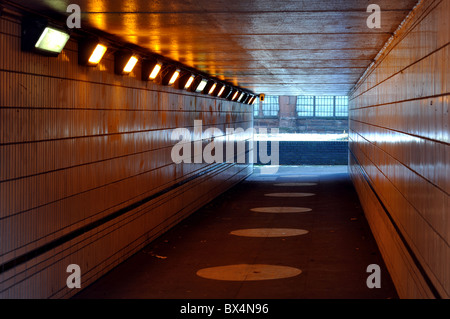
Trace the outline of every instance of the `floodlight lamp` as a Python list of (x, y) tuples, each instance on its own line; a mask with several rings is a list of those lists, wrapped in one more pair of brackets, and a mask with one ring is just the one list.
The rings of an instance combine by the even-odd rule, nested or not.
[(184, 87), (184, 89), (187, 89), (185, 90), (189, 89), (193, 82), (195, 78), (194, 74), (193, 76), (192, 74), (187, 81)]
[(208, 93), (210, 95), (213, 93), (217, 85), (215, 82), (210, 89)]
[(179, 76), (180, 74), (180, 70), (178, 69), (176, 70), (175, 70), (171, 78), (170, 79), (168, 84), (171, 85), (173, 85)]
[(70, 37), (69, 32), (56, 26), (50, 26), (47, 20), (43, 19), (27, 18), (22, 21), (21, 42), (21, 47), (23, 51), (34, 52), (49, 56), (57, 57), (62, 52)]
[(198, 86), (196, 90), (196, 92), (202, 92), (205, 87), (207, 83), (207, 80), (206, 79), (202, 79)]
[(162, 64), (160, 63), (156, 63), (153, 68), (149, 76), (150, 81), (151, 80), (154, 80), (156, 78), (160, 71), (162, 67)]
[(219, 92), (217, 96), (220, 97), (221, 97), (225, 89), (225, 85), (223, 86), (222, 87)]

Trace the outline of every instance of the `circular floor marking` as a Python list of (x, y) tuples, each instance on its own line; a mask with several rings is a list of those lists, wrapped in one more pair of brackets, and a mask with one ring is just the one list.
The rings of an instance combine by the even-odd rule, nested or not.
[(274, 197), (304, 197), (313, 196), (316, 194), (312, 193), (268, 193), (270, 194), (265, 194), (265, 196)]
[(301, 186), (314, 186), (318, 184), (316, 183), (305, 183), (299, 182), (297, 183), (277, 183), (273, 185), (276, 186), (286, 186), (290, 187)]
[(229, 233), (236, 236), (251, 237), (261, 237), (265, 238), (270, 237), (286, 237), (304, 235), (309, 231), (301, 229), (281, 228), (256, 228), (252, 229), (246, 229), (236, 230)]
[(259, 208), (255, 208), (249, 209), (254, 212), (269, 213), (298, 213), (309, 212), (313, 210), (311, 208), (297, 207), (257, 207)]
[(221, 266), (217, 267), (205, 268), (197, 271), (197, 276), (209, 279), (231, 281), (248, 281), (269, 280), (293, 277), (301, 274), (301, 270), (293, 267), (273, 265), (257, 264), (236, 264), (238, 265)]

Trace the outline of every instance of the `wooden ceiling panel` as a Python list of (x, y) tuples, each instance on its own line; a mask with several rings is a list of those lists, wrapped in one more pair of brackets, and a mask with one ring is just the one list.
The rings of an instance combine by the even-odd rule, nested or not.
[(243, 1), (239, 0), (159, 0), (155, 1), (141, 0), (55, 0), (51, 1), (25, 0), (10, 0), (24, 7), (58, 17), (67, 16), (66, 9), (68, 4), (79, 4), (82, 11), (82, 25), (115, 35), (123, 40), (209, 73), (250, 89), (257, 93), (290, 95), (295, 94), (333, 94), (346, 95), (360, 77), (382, 47), (417, 2), (417, 0), (380, 0), (376, 2), (381, 7), (381, 29), (371, 29), (366, 26), (368, 0), (323, 0), (319, 1), (301, 0), (290, 1), (256, 0)]

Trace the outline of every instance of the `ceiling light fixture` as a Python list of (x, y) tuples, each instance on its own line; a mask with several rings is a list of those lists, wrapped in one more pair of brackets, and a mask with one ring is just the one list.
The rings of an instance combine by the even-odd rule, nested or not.
[(163, 63), (155, 59), (151, 58), (147, 58), (143, 60), (142, 65), (141, 71), (142, 73), (142, 80), (144, 81), (155, 80), (161, 72), (160, 72), (163, 66)]
[[(159, 83), (166, 86), (172, 86), (176, 82), (180, 75), (180, 69), (174, 65), (166, 64), (161, 70), (161, 78)], [(175, 86), (178, 87), (178, 85)]]
[(206, 79), (202, 79), (198, 86), (197, 87), (195, 91), (196, 92), (198, 93), (203, 91), (208, 81)]
[(138, 57), (134, 55), (130, 52), (123, 51), (119, 51), (115, 53), (115, 73), (121, 75), (125, 75), (130, 74), (136, 65), (138, 61)]
[(156, 78), (160, 71), (162, 67), (162, 64), (158, 63), (156, 63), (149, 76), (150, 81), (151, 80), (154, 80)]
[(177, 69), (173, 72), (172, 76), (169, 81), (168, 85), (173, 85), (178, 78), (180, 74), (180, 70), (178, 69)]
[(189, 89), (193, 82), (195, 78), (195, 76), (194, 75), (190, 75), (185, 85), (184, 84), (184, 89), (187, 89), (185, 90)]
[(29, 19), (25, 18), (22, 22), (21, 41), (21, 47), (23, 51), (36, 52), (44, 55), (56, 57), (61, 53), (70, 37), (69, 32), (56, 26), (49, 26), (48, 21), (44, 19)]
[(210, 89), (208, 93), (210, 95), (212, 95), (214, 91), (217, 86), (216, 82), (215, 84), (214, 82)]
[(223, 85), (218, 94), (217, 97), (221, 97), (225, 90), (226, 86), (224, 85)]
[(92, 64), (98, 64), (101, 60), (103, 56), (106, 52), (107, 51), (107, 47), (103, 45), (99, 44), (97, 44), (97, 45), (89, 59), (88, 62)]
[(107, 46), (99, 42), (98, 39), (87, 39), (79, 42), (78, 47), (78, 61), (80, 65), (91, 66), (97, 66), (100, 62), (107, 50)]
[(46, 27), (35, 45), (36, 48), (47, 51), (56, 53), (60, 53), (69, 39), (70, 38), (69, 34), (63, 31), (50, 27)]
[(124, 73), (131, 73), (137, 63), (138, 59), (137, 57), (133, 56), (132, 55), (128, 61), (123, 69)]

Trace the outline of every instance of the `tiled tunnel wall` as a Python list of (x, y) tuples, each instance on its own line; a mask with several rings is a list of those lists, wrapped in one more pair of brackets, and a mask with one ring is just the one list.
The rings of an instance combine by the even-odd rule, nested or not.
[[(215, 163), (211, 164), (175, 164), (171, 158), (172, 146), (179, 140), (171, 140), (171, 134), (175, 128), (188, 128), (196, 141), (202, 139), (204, 147), (211, 139), (210, 135), (193, 133), (194, 120), (203, 120), (203, 130), (213, 126), (224, 132), (226, 128), (251, 128), (253, 124), (252, 106), (179, 90), (140, 80), (139, 64), (130, 76), (114, 75), (113, 55), (110, 51), (97, 68), (79, 67), (77, 60), (77, 42), (71, 39), (57, 59), (20, 51), (20, 19), (4, 15), (0, 19), (0, 212), (0, 298), (67, 298), (78, 291), (66, 286), (68, 264), (80, 265), (82, 289), (94, 281), (170, 227), (250, 174), (252, 170), (252, 164)], [(252, 139), (251, 133), (245, 131), (230, 137), (239, 140)]]
[(450, 79), (449, 74), (450, 0), (436, 1), (423, 1), (403, 24), (390, 43), (357, 85), (349, 97), (350, 117), (350, 171), (373, 232), (400, 296), (406, 298), (448, 298), (450, 294), (450, 235), (449, 194), (450, 188), (449, 105)]

